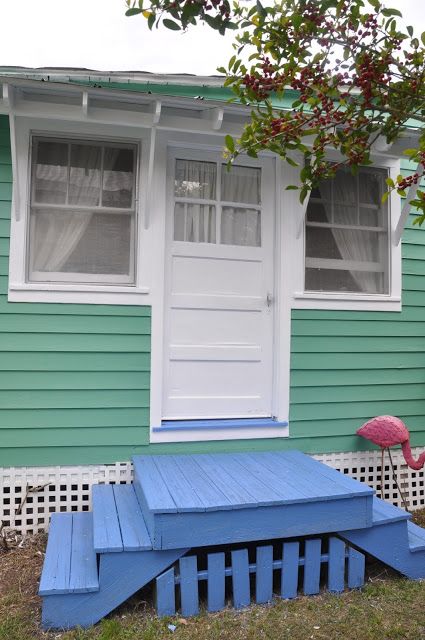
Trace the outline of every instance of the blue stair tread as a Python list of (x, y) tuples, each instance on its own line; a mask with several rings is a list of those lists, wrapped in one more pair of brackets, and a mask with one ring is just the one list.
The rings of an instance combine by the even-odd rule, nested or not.
[(152, 549), (152, 545), (139, 503), (136, 496), (133, 485), (94, 485), (93, 490), (94, 548), (97, 553), (132, 551), (143, 551)]
[(425, 551), (425, 529), (417, 525), (412, 522), (408, 522), (408, 535), (409, 547), (411, 552)]
[(153, 513), (197, 512), (246, 508), (364, 497), (373, 495), (373, 490), (300, 452), (289, 451), (272, 453), (202, 454), (163, 456), (134, 456), (135, 475), (142, 489), (148, 510)]
[(39, 594), (43, 596), (60, 594), (93, 592), (99, 590), (97, 559), (93, 546), (93, 522), (92, 513), (86, 512), (82, 513), (61, 513), (52, 515), (45, 560), (40, 583)]
[(373, 524), (374, 526), (387, 524), (393, 522), (401, 521), (410, 519), (411, 515), (407, 512), (393, 505), (375, 497), (373, 499)]

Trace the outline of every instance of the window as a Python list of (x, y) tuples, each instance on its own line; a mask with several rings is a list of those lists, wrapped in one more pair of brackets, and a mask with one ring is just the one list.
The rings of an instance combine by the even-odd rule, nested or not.
[(229, 172), (226, 166), (220, 163), (181, 159), (176, 159), (174, 179), (174, 241), (250, 246), (261, 247), (261, 168), (234, 165)]
[(116, 143), (32, 137), (31, 186), (28, 238), (27, 279), (32, 282), (123, 284), (135, 284), (135, 187), (136, 145)]
[(385, 180), (388, 175), (387, 169), (362, 167), (354, 177), (348, 168), (337, 169), (335, 179), (323, 180), (311, 194), (306, 214), (305, 233), (305, 292), (325, 292), (386, 295), (390, 294), (389, 213), (389, 205), (382, 203), (382, 196), (386, 189)]

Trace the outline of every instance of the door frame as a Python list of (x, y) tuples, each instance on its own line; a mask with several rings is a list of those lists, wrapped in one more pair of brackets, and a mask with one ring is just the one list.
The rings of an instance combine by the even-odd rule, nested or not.
[[(162, 132), (157, 136), (155, 154), (155, 177), (153, 187), (159, 196), (153, 208), (152, 223), (155, 240), (156, 259), (152, 267), (152, 317), (150, 435), (150, 443), (171, 442), (250, 439), (284, 437), (289, 436), (289, 428), (280, 426), (262, 427), (258, 429), (240, 427), (235, 428), (209, 429), (205, 428), (173, 431), (160, 431), (162, 415), (164, 368), (164, 349), (167, 276), (170, 224), (166, 225), (166, 218), (170, 219), (171, 202), (168, 196), (171, 178), (169, 168), (170, 156), (179, 150), (186, 155), (212, 152), (221, 153), (223, 149), (223, 137), (209, 137), (206, 144), (193, 143), (186, 134), (168, 133)], [(274, 178), (275, 225), (274, 260), (273, 268), (274, 276), (274, 290), (273, 323), (274, 327), (272, 377), (272, 414), (278, 422), (287, 422), (289, 415), (290, 314), (289, 276), (290, 270), (290, 239), (283, 223), (284, 195), (284, 174), (281, 161), (270, 154), (264, 154)]]

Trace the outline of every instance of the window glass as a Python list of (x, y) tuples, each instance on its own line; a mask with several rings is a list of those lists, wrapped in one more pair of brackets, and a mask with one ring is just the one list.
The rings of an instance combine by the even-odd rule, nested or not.
[(175, 202), (174, 225), (174, 239), (178, 241), (216, 243), (216, 210), (215, 206), (198, 204)]
[(46, 140), (34, 138), (33, 143), (33, 193), (30, 214), (29, 239), (29, 279), (36, 281), (90, 282), (131, 284), (134, 280), (133, 260), (135, 236), (134, 183), (135, 147), (61, 140)]
[(175, 196), (187, 198), (208, 199), (208, 200), (215, 199), (216, 193), (217, 166), (215, 163), (199, 161), (177, 159), (175, 169)]
[(223, 201), (250, 204), (260, 204), (261, 184), (261, 169), (236, 165), (228, 169), (226, 165), (222, 166), (222, 178), (221, 197)]
[(321, 182), (311, 195), (306, 216), (305, 259), (305, 290), (312, 291), (377, 293), (384, 294), (389, 292), (388, 205), (382, 203), (382, 197), (385, 187), (385, 178), (387, 173), (384, 169), (360, 168), (358, 175), (353, 176), (349, 170), (339, 168), (334, 179)]
[(248, 209), (237, 207), (223, 207), (222, 212), (221, 237), (221, 242), (225, 244), (251, 246), (261, 246), (261, 212), (254, 209)]

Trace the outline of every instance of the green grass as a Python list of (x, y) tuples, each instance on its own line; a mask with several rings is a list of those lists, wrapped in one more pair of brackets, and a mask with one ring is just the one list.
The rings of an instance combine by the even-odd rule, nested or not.
[[(44, 633), (40, 628), (40, 601), (37, 595), (38, 579), (42, 564), (45, 539), (37, 536), (27, 547), (0, 554), (0, 640), (121, 640), (157, 640), (165, 638), (184, 640), (396, 640), (425, 640), (425, 582), (413, 582), (400, 577), (379, 563), (368, 564), (368, 582), (361, 591), (348, 591), (340, 595), (325, 593), (315, 597), (302, 597), (292, 601), (283, 601), (278, 598), (269, 606), (254, 606), (239, 612), (229, 608), (219, 613), (211, 614), (204, 612), (193, 618), (184, 619), (180, 618), (158, 619), (152, 606), (152, 593), (150, 589), (143, 590), (106, 619), (91, 629)], [(168, 627), (169, 623), (176, 626), (174, 634)]]

